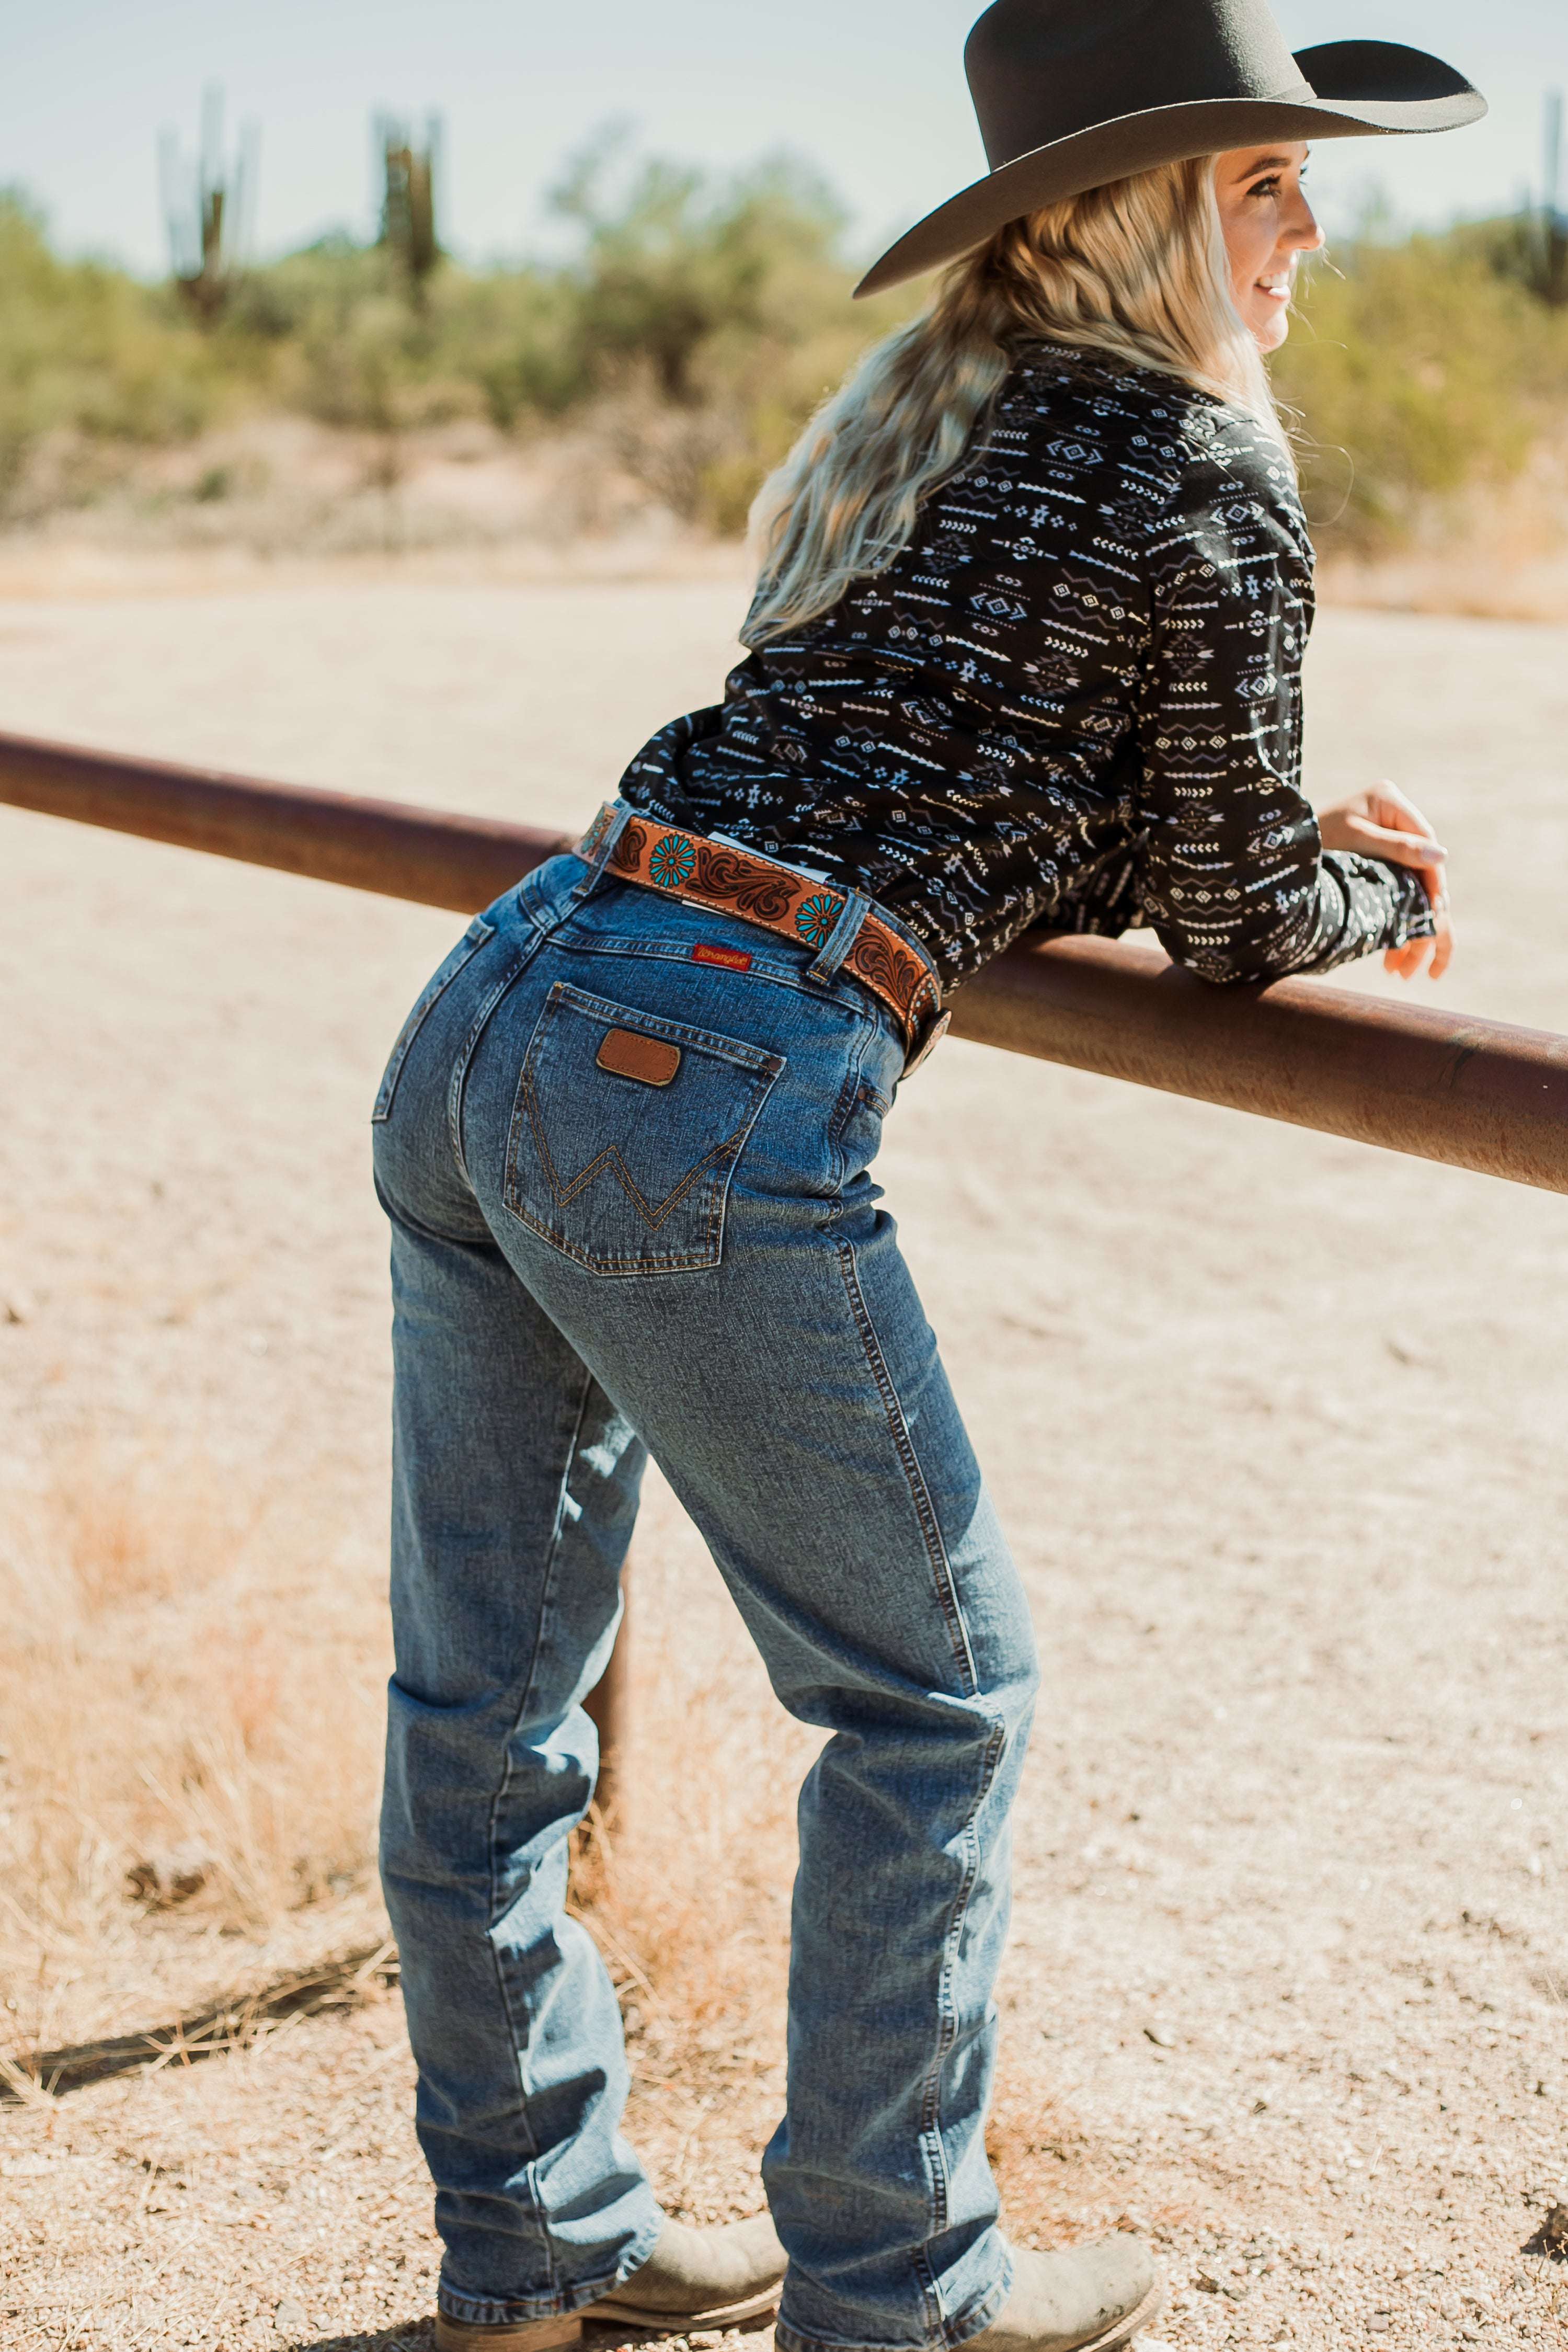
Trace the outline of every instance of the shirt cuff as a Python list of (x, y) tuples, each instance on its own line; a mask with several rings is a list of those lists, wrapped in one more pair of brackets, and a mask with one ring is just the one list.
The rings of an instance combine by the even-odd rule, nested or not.
[[(1366, 937), (1357, 953), (1364, 953), (1401, 947), (1412, 940), (1435, 937), (1437, 922), (1418, 869), (1353, 853), (1333, 852), (1324, 854), (1323, 864), (1335, 867), (1352, 905), (1364, 903), (1367, 885), (1383, 904), (1383, 919), (1375, 936)], [(1358, 880), (1364, 887), (1361, 891), (1352, 891), (1349, 886)]]

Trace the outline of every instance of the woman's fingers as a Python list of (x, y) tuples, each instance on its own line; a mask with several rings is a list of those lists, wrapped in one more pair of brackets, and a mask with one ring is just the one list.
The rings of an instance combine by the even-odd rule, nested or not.
[(1427, 837), (1435, 836), (1435, 829), (1427, 817), (1400, 788), (1386, 780), (1365, 794), (1366, 809), (1375, 822), (1396, 831), (1404, 830)]
[(1437, 841), (1429, 820), (1396, 785), (1386, 782), (1322, 812), (1320, 828), (1325, 846), (1348, 850), (1418, 871), (1435, 920), (1434, 936), (1411, 940), (1385, 952), (1385, 970), (1406, 982), (1416, 977), (1430, 955), (1429, 977), (1436, 982), (1448, 971), (1454, 951), (1454, 938), (1448, 909), (1446, 848)]
[(1422, 886), (1426, 892), (1435, 925), (1429, 975), (1434, 982), (1440, 979), (1448, 967), (1454, 950), (1454, 936), (1446, 872), (1439, 870), (1422, 876)]
[(1409, 981), (1418, 977), (1429, 951), (1428, 977), (1433, 981), (1440, 979), (1448, 968), (1454, 950), (1454, 937), (1451, 925), (1444, 918), (1435, 937), (1409, 940), (1404, 946), (1385, 950), (1385, 969), (1392, 975)]
[(1402, 946), (1385, 951), (1385, 968), (1389, 973), (1407, 981), (1416, 978), (1429, 952), (1428, 978), (1435, 982), (1442, 978), (1451, 963), (1455, 944), (1454, 931), (1445, 896), (1432, 899), (1437, 931), (1432, 937), (1409, 940)]
[(1430, 835), (1408, 830), (1399, 830), (1364, 816), (1349, 817), (1346, 827), (1363, 854), (1387, 861), (1428, 869), (1441, 866), (1447, 861), (1448, 851)]

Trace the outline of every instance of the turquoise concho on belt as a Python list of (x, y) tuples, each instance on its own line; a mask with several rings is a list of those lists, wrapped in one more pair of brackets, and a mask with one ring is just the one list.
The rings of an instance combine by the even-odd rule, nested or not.
[(794, 919), (796, 929), (806, 944), (818, 949), (823, 947), (831, 934), (844, 902), (839, 898), (821, 892), (806, 898), (797, 908)]
[(673, 833), (665, 835), (654, 845), (649, 859), (649, 877), (661, 888), (676, 888), (690, 879), (695, 865), (695, 845), (690, 838)]

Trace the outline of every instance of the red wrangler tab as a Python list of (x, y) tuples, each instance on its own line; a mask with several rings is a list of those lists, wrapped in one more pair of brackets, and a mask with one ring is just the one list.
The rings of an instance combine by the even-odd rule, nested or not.
[(747, 971), (751, 968), (753, 958), (750, 953), (725, 947), (698, 942), (691, 950), (691, 960), (739, 971)]

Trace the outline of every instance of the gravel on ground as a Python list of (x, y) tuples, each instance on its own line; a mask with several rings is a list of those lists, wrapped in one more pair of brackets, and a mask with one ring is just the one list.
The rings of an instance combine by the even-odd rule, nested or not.
[[(1565, 1207), (1559, 1199), (949, 1041), (900, 1099), (880, 1171), (1035, 1604), (1047, 1685), (1020, 1816), (995, 2144), (1011, 2227), (1027, 2241), (1124, 2221), (1157, 2237), (1174, 2288), (1161, 2338), (1185, 2347), (1568, 2344), (1568, 2272), (1547, 2217), (1568, 2198), (1568, 1642), (1563, 1605)], [(350, 1608), (335, 1689), (374, 1724), (388, 1371), (382, 1232), (367, 1183), (366, 1116), (389, 1037), (455, 926), (451, 918), (1, 809), (0, 1449), (18, 1510), (89, 1449), (193, 1448), (246, 1494), (308, 1495), (283, 1638), (309, 1652), (314, 1605)], [(737, 578), (687, 582), (346, 586), (0, 606), (0, 715), (6, 728), (566, 826), (587, 816), (651, 728), (717, 691), (744, 595)], [(10, 2352), (423, 2347), (435, 2263), (395, 1993), (343, 2015), (293, 2020), (233, 2054), (0, 2107), (0, 2339)], [(1311, 781), (1320, 794), (1390, 774), (1431, 810), (1452, 850), (1462, 952), (1439, 1001), (1544, 1027), (1567, 1027), (1568, 633), (1552, 626), (1330, 611), (1311, 659)], [(673, 2074), (655, 2011), (641, 2017), (635, 2128), (671, 2208), (699, 2217), (751, 2210), (781, 2074), (772, 1990), (743, 2016), (721, 2005)], [(113, 1981), (6, 1982), (7, 2050), (152, 2021), (234, 1979), (363, 1930), (374, 1900), (361, 1882), (288, 1916), (270, 1944), (127, 1916)], [(718, 1782), (743, 1750), (771, 1753), (771, 1703), (690, 1528), (656, 1488), (638, 1542), (639, 1637), (650, 1660), (699, 1651), (728, 1708), (695, 1722), (684, 1769)], [(758, 1980), (773, 1987), (783, 1912), (780, 1890), (756, 1919)]]

